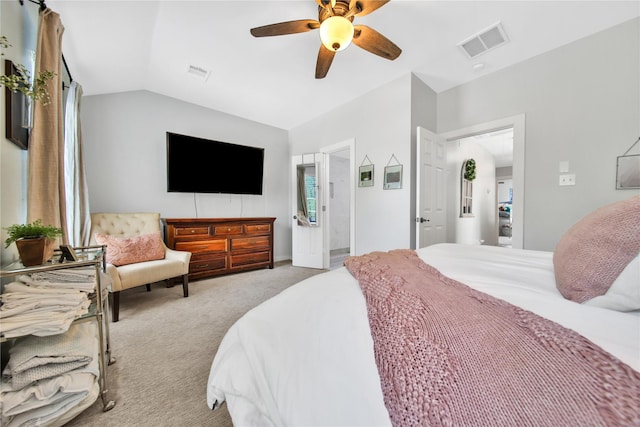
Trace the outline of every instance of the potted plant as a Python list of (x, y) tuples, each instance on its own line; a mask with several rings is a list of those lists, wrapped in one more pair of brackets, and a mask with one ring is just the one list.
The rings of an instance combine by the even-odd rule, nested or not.
[[(5, 85), (9, 91), (16, 92), (21, 92), (26, 98), (35, 101), (40, 101), (42, 105), (46, 105), (50, 103), (50, 97), (47, 88), (47, 83), (57, 74), (51, 71), (42, 71), (33, 80), (28, 69), (23, 64), (14, 64), (18, 73), (9, 75), (0, 75), (0, 85)], [(3, 50), (11, 46), (5, 36), (0, 36), (0, 49)], [(4, 56), (4, 53), (0, 53), (0, 56)]]
[(28, 224), (15, 224), (5, 228), (8, 232), (8, 236), (5, 241), (5, 248), (9, 247), (15, 241), (23, 266), (33, 266), (43, 264), (53, 256), (55, 240), (57, 237), (62, 236), (62, 229), (49, 225), (43, 225), (40, 219)]

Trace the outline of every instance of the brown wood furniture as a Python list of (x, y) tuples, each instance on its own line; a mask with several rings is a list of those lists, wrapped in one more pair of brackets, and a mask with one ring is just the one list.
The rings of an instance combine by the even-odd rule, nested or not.
[(266, 267), (273, 268), (273, 225), (276, 218), (178, 218), (162, 219), (165, 226), (165, 242), (169, 248), (182, 251), (188, 251), (192, 253), (189, 268), (189, 279), (198, 279), (218, 275)]

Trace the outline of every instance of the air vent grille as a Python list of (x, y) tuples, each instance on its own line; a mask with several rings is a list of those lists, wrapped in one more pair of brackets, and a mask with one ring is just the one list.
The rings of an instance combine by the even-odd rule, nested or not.
[(474, 58), (486, 52), (502, 45), (508, 41), (508, 39), (501, 24), (499, 22), (482, 31), (466, 39), (458, 44), (469, 58)]

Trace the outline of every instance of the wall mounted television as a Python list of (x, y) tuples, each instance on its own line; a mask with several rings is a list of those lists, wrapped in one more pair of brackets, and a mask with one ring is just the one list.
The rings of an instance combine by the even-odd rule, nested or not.
[(264, 149), (167, 132), (166, 136), (167, 154), (167, 192), (173, 192), (241, 194), (262, 195), (263, 179)]

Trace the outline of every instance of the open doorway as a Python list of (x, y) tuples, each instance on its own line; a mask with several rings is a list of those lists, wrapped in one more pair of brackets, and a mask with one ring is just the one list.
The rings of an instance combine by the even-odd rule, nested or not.
[(326, 155), (326, 196), (325, 211), (326, 224), (324, 244), (329, 270), (341, 267), (346, 257), (355, 253), (354, 244), (355, 237), (354, 222), (354, 210), (355, 206), (353, 189), (355, 177), (353, 162), (354, 141), (351, 140), (321, 149)]
[(495, 174), (495, 201), (493, 202), (496, 228), (497, 238), (490, 241), (497, 242), (497, 246), (508, 247), (512, 247), (513, 213), (513, 138), (514, 133), (513, 127), (512, 127), (475, 135), (465, 139), (471, 143), (476, 144), (489, 153), (494, 158)]
[[(525, 114), (508, 117), (440, 134), (448, 143), (448, 149), (451, 144), (457, 145), (461, 139), (484, 134), (490, 134), (510, 129), (513, 149), (511, 174), (512, 184), (512, 199), (510, 217), (512, 227), (511, 244), (512, 248), (524, 248), (525, 243), (524, 226), (524, 186), (525, 164), (524, 158), (525, 148)], [(491, 183), (488, 183), (478, 195), (474, 188), (474, 194), (488, 199), (490, 197), (496, 201), (491, 203), (491, 214), (496, 216), (494, 223), (497, 223), (497, 212), (495, 207), (498, 202), (497, 195), (496, 178), (505, 177), (504, 173), (499, 168)], [(451, 217), (448, 213), (448, 221), (454, 224), (448, 230), (448, 241), (455, 242), (455, 236), (450, 236), (449, 234), (458, 232), (455, 226), (458, 219)], [(494, 233), (499, 234), (497, 225)], [(459, 231), (464, 235), (464, 229)], [(491, 238), (494, 238), (492, 233)]]

